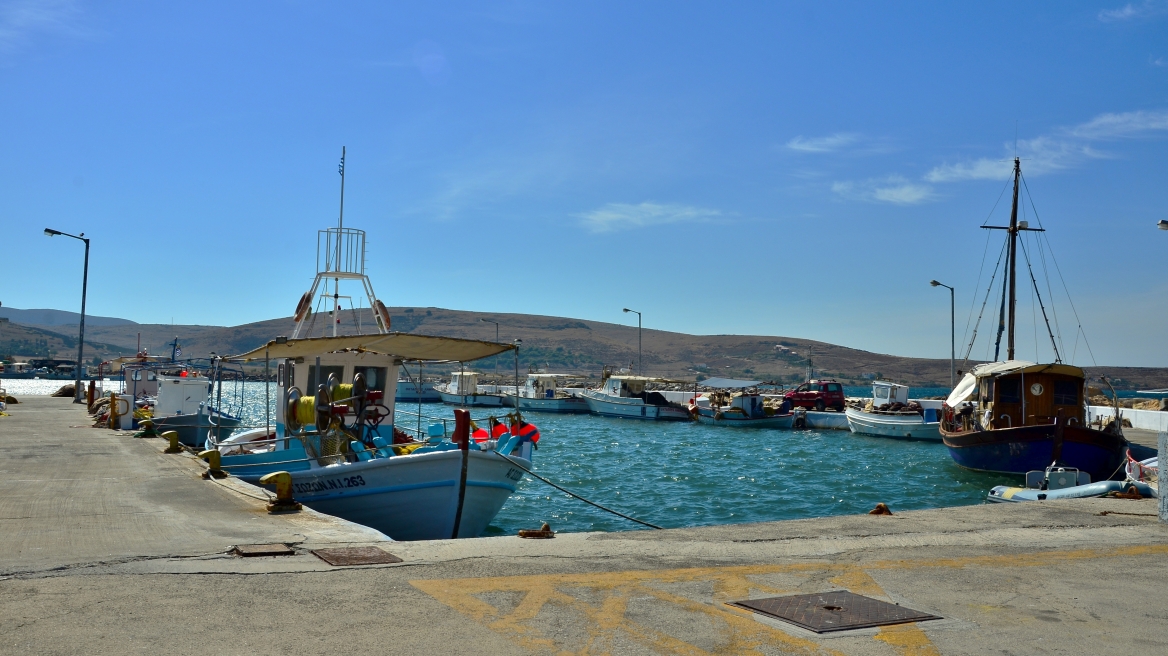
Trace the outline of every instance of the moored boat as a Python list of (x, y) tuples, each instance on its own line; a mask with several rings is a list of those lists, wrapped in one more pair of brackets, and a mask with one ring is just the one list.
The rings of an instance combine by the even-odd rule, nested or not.
[(761, 382), (718, 378), (711, 378), (701, 381), (701, 385), (717, 390), (693, 399), (689, 406), (690, 413), (697, 422), (702, 424), (728, 427), (788, 429), (792, 428), (794, 417), (789, 401), (772, 402), (749, 388), (755, 388)]
[(456, 371), (451, 374), (451, 380), (447, 383), (439, 385), (435, 387), (443, 403), (464, 407), (500, 407), (504, 406), (503, 397), (499, 394), (487, 394), (478, 392), (478, 372)]
[(628, 375), (610, 375), (602, 381), (600, 388), (586, 390), (582, 393), (591, 413), (608, 417), (672, 421), (690, 421), (692, 416), (683, 404), (671, 402), (660, 392), (645, 389), (648, 383), (671, 383), (682, 382), (667, 379)]
[[(1107, 480), (1118, 474), (1126, 459), (1128, 443), (1117, 419), (1098, 430), (1087, 425), (1086, 376), (1082, 368), (1062, 363), (1053, 333), (1047, 325), (1056, 362), (1041, 364), (1015, 359), (1016, 291), (1016, 269), (1019, 232), (1042, 232), (1043, 228), (1032, 228), (1018, 218), (1021, 171), (1019, 158), (1015, 158), (1013, 198), (1009, 226), (982, 226), (1007, 231), (1005, 272), (998, 332), (998, 345), (1004, 331), (1008, 336), (1006, 361), (978, 365), (961, 379), (943, 405), (940, 434), (956, 464), (974, 470), (1014, 474), (1055, 467), (1073, 468), (1088, 473), (1092, 481)], [(1033, 288), (1041, 306), (1036, 281)]]
[(850, 405), (845, 409), (850, 430), (854, 433), (868, 436), (941, 441), (939, 415), (937, 408), (922, 408), (918, 402), (909, 401), (909, 387), (885, 381), (875, 381), (873, 385), (873, 398), (863, 405)]
[(559, 381), (568, 377), (562, 374), (530, 373), (523, 387), (519, 388), (518, 400), (515, 394), (502, 391), (503, 405), (510, 407), (518, 406), (518, 410), (555, 413), (589, 413), (589, 407), (585, 399), (570, 394), (559, 387)]

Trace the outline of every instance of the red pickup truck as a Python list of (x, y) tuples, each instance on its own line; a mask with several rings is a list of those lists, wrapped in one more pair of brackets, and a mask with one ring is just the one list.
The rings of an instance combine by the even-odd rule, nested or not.
[(784, 396), (795, 407), (802, 407), (822, 411), (829, 408), (842, 412), (845, 408), (845, 399), (843, 387), (840, 383), (832, 379), (812, 380), (799, 386), (795, 389), (787, 392)]

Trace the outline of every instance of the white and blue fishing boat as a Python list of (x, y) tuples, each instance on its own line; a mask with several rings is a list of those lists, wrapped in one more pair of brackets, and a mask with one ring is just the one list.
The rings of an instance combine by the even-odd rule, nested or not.
[(171, 375), (155, 374), (157, 389), (152, 420), (156, 429), (161, 432), (176, 431), (182, 444), (201, 449), (207, 441), (209, 432), (214, 432), (217, 440), (227, 438), (240, 423), (240, 418), (214, 406), (210, 397), (215, 385), (213, 379), (198, 374), (193, 370), (184, 369), (182, 373), (187, 375)]
[(909, 400), (909, 387), (885, 381), (874, 381), (873, 386), (873, 398), (863, 405), (846, 407), (846, 415), (850, 430), (854, 433), (868, 436), (937, 441), (941, 440), (938, 408), (921, 407), (920, 403)]
[(659, 378), (628, 375), (610, 375), (602, 381), (600, 388), (586, 390), (582, 393), (591, 413), (607, 417), (671, 421), (690, 421), (692, 416), (686, 406), (667, 400), (665, 396), (657, 391), (646, 390), (646, 386), (651, 383), (674, 383), (683, 382)]
[(566, 392), (559, 386), (559, 382), (571, 376), (561, 374), (529, 373), (525, 383), (519, 390), (518, 400), (512, 392), (501, 392), (504, 405), (510, 407), (517, 407), (522, 411), (529, 411), (566, 414), (571, 413), (589, 413), (589, 407), (585, 399)]
[(711, 378), (701, 381), (702, 386), (713, 388), (717, 390), (694, 398), (689, 407), (690, 413), (697, 422), (708, 425), (731, 427), (788, 429), (792, 428), (794, 416), (789, 402), (784, 400), (778, 404), (768, 403), (766, 398), (750, 388), (756, 388), (761, 382), (720, 378)]
[(503, 395), (496, 393), (480, 393), (479, 388), (479, 373), (469, 371), (456, 371), (451, 374), (451, 380), (447, 383), (435, 387), (443, 403), (460, 407), (504, 407)]
[[(364, 272), (365, 232), (343, 227), (343, 214), (339, 227), (318, 232), (317, 273), (312, 288), (301, 299), (295, 314), (296, 325), (292, 338), (280, 337), (229, 360), (276, 367), (275, 426), (208, 445), (218, 451), (222, 470), (254, 483), (267, 473), (288, 472), (296, 500), (314, 509), (368, 526), (396, 540), (442, 539), (480, 536), (516, 488), (530, 462), (533, 436), (502, 434), (478, 444), (465, 435), (458, 445), (445, 437), (445, 430), (431, 438), (396, 422), (395, 389), (385, 390), (385, 381), (398, 381), (403, 362), (466, 363), (516, 348), (509, 344), (391, 332), (389, 315)], [(375, 311), (375, 334), (340, 334), (340, 299), (354, 299), (341, 293), (341, 283), (355, 283)], [(320, 308), (332, 309), (324, 329), (332, 334), (313, 338), (309, 316), (321, 315)], [(359, 323), (350, 329), (363, 332)]]
[(437, 384), (430, 381), (418, 381), (407, 379), (402, 379), (397, 381), (395, 398), (397, 402), (414, 403), (442, 403), (442, 397), (436, 388)]

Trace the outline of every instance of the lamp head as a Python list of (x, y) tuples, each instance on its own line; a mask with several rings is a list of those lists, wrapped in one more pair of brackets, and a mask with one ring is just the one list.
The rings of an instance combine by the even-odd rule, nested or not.
[(44, 228), (44, 234), (51, 237), (52, 236), (63, 234), (59, 231), (48, 228)]
[(930, 283), (931, 286), (936, 287), (942, 285), (936, 280), (931, 280)]
[(623, 311), (625, 313), (627, 313), (631, 311), (630, 309), (626, 308), (624, 308)]
[(1159, 229), (1164, 230), (1168, 230), (1168, 220), (1164, 219), (1161, 219), (1158, 223), (1157, 225)]

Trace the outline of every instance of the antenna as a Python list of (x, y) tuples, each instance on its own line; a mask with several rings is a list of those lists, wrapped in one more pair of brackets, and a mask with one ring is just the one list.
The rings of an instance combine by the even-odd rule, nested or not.
[[(345, 171), (345, 163), (346, 149), (343, 145), (342, 150), (342, 156), (338, 167), (338, 171), (341, 177), (340, 200), (339, 223), (339, 234), (343, 232), (343, 214)], [(336, 261), (337, 270), (339, 270), (340, 258), (340, 252), (341, 246), (339, 238), (337, 244), (337, 254)]]
[(1016, 124), (1015, 145), (1014, 143), (1015, 149), (1015, 158), (1017, 158), (1018, 152), (1018, 147), (1017, 149), (1018, 141), (1018, 121), (1016, 118)]

